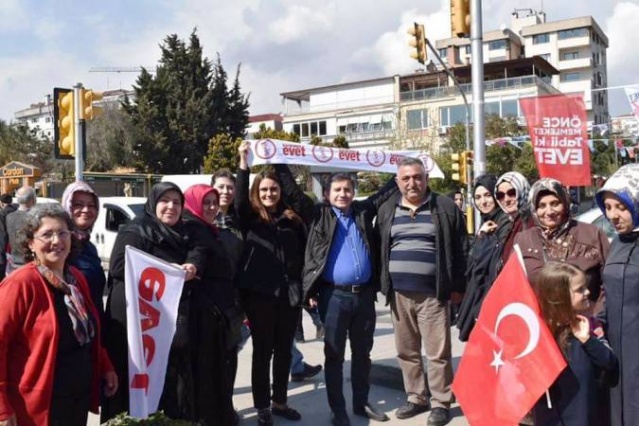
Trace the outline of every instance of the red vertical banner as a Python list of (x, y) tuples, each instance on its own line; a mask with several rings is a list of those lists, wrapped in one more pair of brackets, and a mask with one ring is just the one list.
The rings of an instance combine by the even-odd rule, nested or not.
[(586, 186), (591, 184), (590, 155), (588, 144), (586, 111), (582, 95), (552, 95), (548, 96), (520, 99), (520, 104), (526, 118), (534, 154), (540, 177), (554, 178), (569, 186)]

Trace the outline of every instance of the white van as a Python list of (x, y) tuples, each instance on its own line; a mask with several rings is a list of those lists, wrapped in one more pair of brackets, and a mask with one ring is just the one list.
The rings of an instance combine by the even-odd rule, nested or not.
[(120, 228), (135, 217), (143, 214), (146, 197), (127, 197), (115, 196), (113, 197), (99, 197), (100, 209), (91, 234), (91, 240), (96, 247), (104, 269), (108, 271), (110, 257), (117, 234)]

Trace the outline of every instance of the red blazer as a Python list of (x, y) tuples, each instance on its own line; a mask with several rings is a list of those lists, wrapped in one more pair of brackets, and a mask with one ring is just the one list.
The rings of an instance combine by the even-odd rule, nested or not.
[[(19, 425), (48, 426), (59, 331), (55, 310), (53, 297), (48, 289), (49, 285), (39, 273), (34, 263), (30, 263), (19, 269), (5, 279), (0, 285), (0, 420), (6, 420), (15, 412)], [(98, 326), (96, 335), (93, 341), (93, 378), (91, 388), (91, 411), (98, 414), (101, 379), (104, 373), (114, 370), (105, 349), (101, 347), (99, 320), (98, 312), (92, 302), (88, 286), (84, 277), (78, 270), (72, 267), (71, 271), (75, 277), (84, 298)]]

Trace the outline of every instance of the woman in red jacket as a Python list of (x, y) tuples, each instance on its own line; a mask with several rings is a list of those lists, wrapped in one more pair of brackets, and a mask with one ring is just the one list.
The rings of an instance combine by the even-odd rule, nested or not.
[(105, 384), (105, 393), (107, 397), (114, 393), (118, 385), (117, 377), (105, 350), (101, 347), (99, 315), (92, 301), (86, 280), (78, 270), (66, 264), (71, 248), (71, 234), (74, 224), (62, 207), (56, 204), (44, 204), (33, 208), (28, 214), (22, 231), (26, 258), (32, 261), (12, 274), (0, 284), (0, 425), (85, 426), (87, 421), (88, 411), (98, 412), (101, 379)]

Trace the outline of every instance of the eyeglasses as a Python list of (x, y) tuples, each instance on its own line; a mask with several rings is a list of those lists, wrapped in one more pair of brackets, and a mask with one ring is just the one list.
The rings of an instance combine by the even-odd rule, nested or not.
[(511, 198), (515, 198), (517, 196), (517, 192), (515, 188), (512, 188), (505, 192), (503, 192), (499, 191), (495, 193), (496, 199), (499, 200), (503, 200), (506, 196), (506, 195)]
[(70, 238), (71, 234), (71, 232), (67, 230), (62, 230), (64, 231), (52, 232), (54, 231), (45, 232), (44, 234), (38, 235), (34, 235), (34, 238), (46, 243), (52, 242), (55, 235), (58, 239), (63, 240)]

